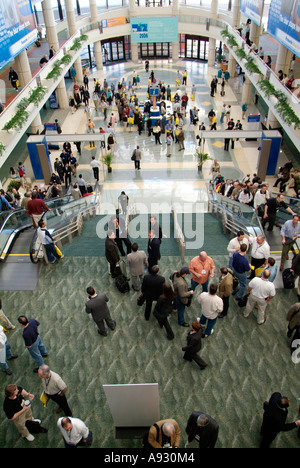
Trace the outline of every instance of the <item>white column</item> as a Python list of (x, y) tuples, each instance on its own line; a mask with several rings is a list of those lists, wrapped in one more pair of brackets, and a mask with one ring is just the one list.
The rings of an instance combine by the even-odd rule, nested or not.
[(240, 12), (240, 0), (234, 0), (232, 10), (232, 27), (235, 28), (239, 26), (240, 26), (241, 13)]
[(137, 64), (138, 62), (138, 44), (131, 44), (131, 60), (135, 63)]
[(257, 46), (259, 45), (259, 41), (261, 30), (261, 26), (256, 25), (252, 20), (250, 30), (250, 35), (249, 37), (251, 42), (252, 40)]
[(179, 13), (179, 0), (173, 0), (172, 10), (172, 14), (174, 15), (178, 15)]
[(213, 17), (217, 17), (218, 13), (218, 0), (211, 0), (211, 16)]
[(234, 77), (236, 69), (236, 61), (231, 53), (229, 53), (228, 69), (228, 73), (229, 71), (231, 77)]
[[(67, 17), (68, 27), (69, 37), (73, 36), (77, 31), (76, 20), (74, 8), (74, 0), (65, 0), (65, 9)], [(80, 83), (84, 82), (83, 81), (83, 75), (81, 59), (80, 56), (74, 63), (74, 67), (76, 71), (76, 80)]]
[(251, 104), (253, 86), (250, 80), (246, 77), (245, 81), (243, 85), (242, 96), (242, 100), (241, 105), (244, 104)]
[(210, 38), (209, 39), (209, 44), (208, 61), (208, 66), (210, 67), (214, 67), (215, 63), (215, 55), (216, 43), (216, 39)]
[[(26, 50), (18, 55), (15, 59), (16, 68), (18, 75), (21, 87), (25, 86), (31, 81), (32, 77), (30, 66)], [(41, 118), (39, 113), (36, 118), (32, 121), (31, 126), (31, 133), (37, 133), (37, 131), (41, 132), (43, 129)]]
[[(56, 25), (53, 12), (52, 5), (52, 0), (44, 0), (42, 3), (42, 7), (48, 42), (50, 48), (53, 44), (55, 50), (58, 51), (60, 48), (56, 29)], [(60, 108), (68, 109), (69, 107), (67, 93), (64, 78), (63, 78), (56, 88), (56, 92), (58, 101)]]
[(179, 51), (179, 43), (177, 42), (172, 42), (172, 61), (174, 65), (177, 61), (178, 63)]
[(272, 112), (269, 110), (267, 118), (267, 128), (276, 128), (280, 127), (280, 125), (278, 121)]
[(136, 5), (135, 0), (129, 0), (129, 10), (130, 16), (132, 16), (136, 15)]
[[(94, 43), (94, 54), (96, 62), (97, 70), (103, 70), (103, 65), (102, 48), (101, 41), (98, 41)], [(89, 0), (90, 8), (91, 22), (97, 22), (98, 20), (97, 4), (97, 0)]]
[(279, 44), (278, 53), (276, 62), (275, 66), (275, 70), (276, 74), (280, 69), (281, 71), (282, 69), (283, 73), (288, 73), (289, 70), (292, 53), (292, 52), (288, 50), (284, 45)]

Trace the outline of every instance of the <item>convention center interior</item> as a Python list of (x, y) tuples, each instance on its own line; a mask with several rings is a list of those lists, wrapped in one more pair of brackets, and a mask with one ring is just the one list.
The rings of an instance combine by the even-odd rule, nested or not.
[(182, 458), (203, 448), (298, 448), (300, 444), (300, 389), (298, 379), (300, 368), (300, 27), (300, 0), (0, 0), (0, 381), (1, 395), (0, 448), (92, 448), (128, 450), (178, 448)]

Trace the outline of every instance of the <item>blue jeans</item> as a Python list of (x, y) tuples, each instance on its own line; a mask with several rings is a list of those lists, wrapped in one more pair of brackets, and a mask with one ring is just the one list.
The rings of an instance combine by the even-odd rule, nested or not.
[(213, 328), (217, 321), (217, 318), (213, 319), (207, 319), (203, 314), (200, 319), (200, 323), (201, 325), (205, 325), (207, 321), (207, 326), (205, 330), (205, 335), (210, 336)]
[(233, 268), (234, 275), (238, 278), (239, 282), (239, 290), (236, 288), (233, 292), (234, 295), (237, 291), (238, 290), (238, 293), (236, 299), (241, 299), (244, 295), (246, 291), (247, 287), (247, 273), (239, 273)]
[(57, 253), (53, 244), (46, 244), (45, 247), (48, 259), (51, 262), (55, 260), (56, 259), (60, 260), (60, 256)]
[[(206, 282), (202, 284), (202, 292), (208, 292), (208, 284), (209, 280), (206, 281)], [(191, 282), (191, 288), (194, 292), (196, 288), (199, 284), (200, 283), (198, 283), (192, 279)]]
[(185, 306), (177, 296), (176, 303), (177, 301), (177, 314), (178, 324), (182, 325), (185, 322), (184, 317)]
[[(8, 339), (6, 342), (6, 360), (9, 360), (11, 357), (12, 356), (11, 349)], [(0, 363), (1, 367), (4, 372), (9, 368), (6, 362), (7, 361)]]
[(47, 355), (47, 351), (44, 345), (41, 340), (40, 335), (39, 335), (37, 339), (33, 345), (32, 344), (31, 348), (27, 348), (31, 356), (36, 363), (38, 367), (39, 367), (44, 364), (43, 357)]

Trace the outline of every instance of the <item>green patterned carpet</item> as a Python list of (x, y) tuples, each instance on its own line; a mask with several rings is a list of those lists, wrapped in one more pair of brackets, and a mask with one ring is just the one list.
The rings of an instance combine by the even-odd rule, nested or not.
[[(272, 392), (281, 391), (292, 399), (289, 421), (295, 420), (299, 393), (298, 365), (292, 363), (289, 348), (289, 343), (285, 336), (286, 326), (285, 316), (287, 308), (297, 299), (295, 291), (280, 291), (268, 311), (268, 320), (264, 326), (257, 326), (255, 316), (251, 315), (246, 321), (232, 298), (228, 317), (217, 322), (214, 335), (203, 341), (202, 356), (209, 366), (201, 373), (196, 364), (183, 361), (181, 348), (185, 343), (187, 329), (178, 326), (175, 315), (169, 319), (176, 337), (172, 342), (168, 341), (152, 315), (148, 323), (143, 319), (143, 309), (136, 307), (137, 294), (132, 291), (126, 295), (119, 293), (108, 273), (106, 261), (100, 257), (79, 257), (67, 257), (58, 264), (43, 266), (37, 288), (34, 292), (6, 292), (2, 294), (3, 309), (17, 328), (8, 335), (14, 352), (19, 353), (19, 358), (11, 363), (12, 377), (0, 372), (0, 380), (3, 396), (6, 383), (17, 383), (34, 394), (33, 413), (49, 430), (48, 434), (37, 435), (35, 441), (31, 444), (20, 438), (13, 424), (7, 421), (2, 410), (0, 422), (0, 448), (19, 447), (49, 448), (64, 447), (56, 425), (57, 419), (56, 406), (52, 401), (45, 410), (39, 401), (42, 389), (39, 377), (32, 372), (34, 364), (24, 347), (20, 329), (16, 319), (20, 313), (38, 319), (41, 323), (40, 332), (49, 354), (45, 362), (56, 372), (60, 374), (68, 385), (67, 397), (74, 416), (84, 420), (94, 434), (94, 447), (112, 448), (117, 447), (140, 447), (140, 440), (115, 440), (113, 422), (102, 387), (102, 384), (159, 382), (161, 418), (175, 417), (182, 431), (181, 448), (186, 442), (184, 431), (188, 416), (194, 410), (206, 411), (220, 423), (220, 431), (217, 447), (258, 447), (260, 442), (259, 430), (262, 419), (262, 405)], [(104, 291), (108, 294), (111, 313), (118, 325), (106, 338), (98, 336), (95, 324), (85, 312), (84, 307), (86, 296), (85, 290), (88, 285), (94, 285), (97, 291)], [(171, 272), (181, 266), (179, 257), (164, 256), (160, 262), (161, 272), (167, 279)], [(300, 447), (296, 430), (279, 436), (273, 447)], [(186, 320), (191, 323), (201, 313), (195, 301), (186, 314)], [(218, 268), (227, 262), (227, 256), (214, 256)]]

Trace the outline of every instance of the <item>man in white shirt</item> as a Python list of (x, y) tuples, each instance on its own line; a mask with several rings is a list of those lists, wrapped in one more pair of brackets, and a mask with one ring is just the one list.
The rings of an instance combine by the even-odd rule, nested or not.
[(57, 412), (64, 411), (65, 416), (72, 416), (72, 413), (67, 402), (65, 394), (67, 390), (67, 386), (60, 376), (49, 369), (51, 368), (44, 364), (39, 367), (38, 374), (42, 382), (43, 390), (49, 399), (50, 398), (52, 400), (58, 405)]
[(233, 254), (240, 251), (240, 248), (242, 244), (246, 244), (248, 248), (249, 246), (249, 236), (245, 235), (244, 231), (241, 230), (237, 232), (237, 236), (230, 241), (227, 247), (227, 251), (229, 252), (229, 262), (228, 266), (231, 270), (232, 268)]
[(216, 323), (218, 316), (223, 310), (223, 302), (221, 298), (217, 296), (218, 284), (212, 283), (209, 287), (209, 292), (204, 292), (199, 295), (197, 299), (199, 304), (201, 305), (202, 315), (199, 321), (202, 326), (207, 323), (207, 327), (206, 327), (204, 336), (205, 338), (209, 336), (213, 333), (213, 328)]
[(63, 437), (66, 448), (76, 448), (79, 446), (87, 446), (92, 444), (93, 437), (92, 434), (84, 423), (78, 418), (65, 417), (58, 420), (57, 425), (61, 432)]
[(258, 268), (263, 268), (267, 265), (267, 260), (270, 256), (270, 247), (264, 236), (261, 235), (255, 238), (253, 237), (249, 237), (249, 241), (252, 246), (251, 255), (251, 267), (252, 271), (249, 279), (253, 279), (255, 275), (255, 270)]
[(90, 165), (92, 167), (95, 180), (99, 181), (99, 169), (101, 166), (101, 165), (98, 159), (97, 161), (93, 155)]
[(267, 190), (267, 185), (265, 184), (263, 184), (259, 190), (255, 193), (254, 200), (254, 208), (257, 212), (258, 207), (263, 204), (267, 204), (266, 203), (269, 197), (269, 194)]
[(275, 285), (269, 281), (270, 271), (265, 269), (261, 278), (257, 277), (251, 280), (248, 286), (248, 291), (249, 295), (246, 308), (243, 315), (246, 319), (248, 317), (255, 306), (257, 306), (258, 310), (257, 323), (260, 325), (265, 323), (266, 319), (265, 314), (265, 310), (267, 306), (270, 301), (276, 294)]

